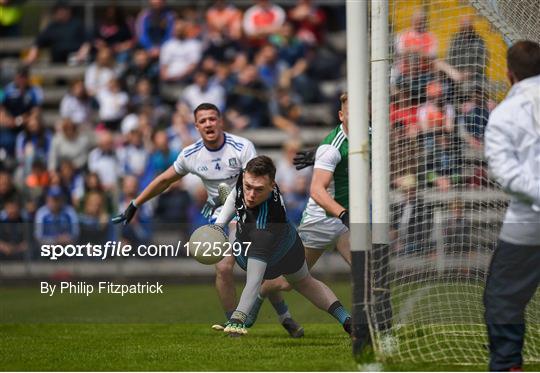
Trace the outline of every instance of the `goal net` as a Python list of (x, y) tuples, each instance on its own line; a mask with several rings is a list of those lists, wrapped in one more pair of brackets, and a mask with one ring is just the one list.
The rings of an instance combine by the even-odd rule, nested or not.
[[(376, 354), (383, 361), (435, 362), (441, 364), (486, 364), (488, 351), (482, 297), (490, 258), (494, 250), (507, 203), (507, 197), (489, 176), (483, 153), (483, 137), (489, 114), (508, 91), (505, 57), (508, 44), (519, 39), (540, 39), (540, 2), (533, 0), (430, 0), (393, 0), (389, 5), (391, 69), (389, 73), (390, 107), (390, 243), (389, 248), (375, 246), (370, 259), (370, 320)], [(527, 309), (527, 333), (524, 351), (525, 361), (540, 361), (540, 297), (537, 293)], [(380, 110), (374, 101), (372, 110)]]

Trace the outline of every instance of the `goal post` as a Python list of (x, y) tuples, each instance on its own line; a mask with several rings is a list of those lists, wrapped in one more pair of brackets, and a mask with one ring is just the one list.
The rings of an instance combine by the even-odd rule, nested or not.
[[(482, 298), (489, 263), (509, 199), (489, 175), (483, 153), (483, 134), (490, 112), (508, 91), (505, 56), (508, 44), (520, 39), (540, 40), (540, 2), (533, 0), (393, 0), (389, 2), (373, 0), (371, 4), (371, 157), (372, 246), (369, 257), (368, 315), (375, 353), (379, 360), (390, 362), (431, 362), (441, 364), (481, 364), (487, 362), (487, 341)], [(537, 293), (527, 309), (527, 332), (524, 351), (525, 362), (540, 362), (540, 297)], [(351, 197), (354, 192), (351, 172)]]
[(368, 10), (367, 3), (363, 1), (346, 1), (347, 43), (347, 81), (349, 123), (358, 123), (359, 125), (349, 126), (349, 185), (350, 235), (353, 282), (353, 303), (352, 307), (353, 331), (353, 350), (355, 354), (361, 352), (369, 336), (369, 329), (368, 324), (369, 318), (368, 309), (369, 286), (368, 277), (368, 257), (371, 246), (371, 241), (369, 225), (369, 130), (368, 123), (369, 119), (368, 106), (369, 79), (368, 20)]

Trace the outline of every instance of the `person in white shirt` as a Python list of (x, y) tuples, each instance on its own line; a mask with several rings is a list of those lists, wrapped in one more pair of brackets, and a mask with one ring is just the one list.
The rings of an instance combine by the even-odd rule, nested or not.
[(60, 105), (60, 114), (62, 118), (69, 118), (74, 124), (89, 124), (92, 118), (92, 110), (90, 98), (85, 89), (83, 80), (76, 80), (71, 84), (69, 92), (62, 98)]
[(202, 57), (202, 43), (195, 38), (186, 38), (186, 30), (185, 21), (176, 19), (173, 33), (174, 37), (163, 44), (161, 48), (159, 64), (160, 66), (160, 77), (163, 82), (181, 82), (186, 80), (195, 69)]
[(525, 333), (525, 308), (534, 295), (540, 282), (540, 44), (532, 41), (518, 41), (507, 50), (508, 77), (512, 86), (507, 96), (491, 113), (485, 133), (485, 154), (491, 174), (495, 179), (510, 196), (510, 201), (489, 270), (484, 295), (485, 317), (488, 332), (490, 354), (489, 371), (521, 371), (523, 362), (522, 351)]
[[(140, 206), (167, 190), (170, 185), (189, 174), (193, 174), (200, 177), (208, 194), (208, 199), (202, 211), (203, 215), (208, 219), (209, 223), (214, 223), (221, 211), (218, 201), (219, 197), (218, 186), (224, 182), (231, 190), (235, 187), (238, 177), (247, 163), (257, 155), (253, 143), (244, 138), (227, 133), (223, 131), (223, 120), (220, 110), (212, 103), (202, 103), (194, 109), (195, 124), (201, 136), (200, 140), (182, 150), (177, 159), (168, 169), (156, 177), (129, 205), (123, 213), (113, 218), (113, 223), (119, 223), (128, 224)], [(216, 266), (216, 287), (227, 321), (237, 307), (237, 300), (233, 272), (235, 261), (234, 256), (225, 256)], [(279, 305), (278, 315), (289, 311), (280, 294), (270, 301)]]
[(202, 71), (197, 71), (194, 76), (194, 83), (185, 88), (179, 100), (179, 106), (184, 104), (188, 106), (189, 111), (193, 111), (198, 105), (204, 102), (212, 102), (222, 111), (224, 112), (226, 96), (224, 88), (218, 83), (213, 84), (209, 83), (208, 73)]
[(106, 89), (108, 84), (111, 79), (115, 78), (116, 74), (114, 67), (114, 60), (112, 52), (109, 48), (102, 48), (98, 53), (95, 62), (89, 66), (85, 72), (84, 84), (87, 91), (90, 96), (96, 96), (101, 90)]
[(129, 102), (129, 98), (126, 92), (122, 91), (118, 79), (112, 79), (109, 83), (107, 89), (102, 90), (98, 93), (96, 98), (99, 104), (99, 117), (104, 123), (108, 129), (115, 131), (119, 128), (121, 121), (127, 113), (127, 107)]
[(99, 134), (98, 147), (91, 151), (88, 158), (88, 168), (90, 172), (95, 172), (99, 177), (105, 190), (109, 191), (113, 191), (117, 189), (119, 185), (120, 179), (123, 175), (123, 171), (118, 157), (115, 151), (114, 139), (112, 133), (108, 131), (104, 131)]

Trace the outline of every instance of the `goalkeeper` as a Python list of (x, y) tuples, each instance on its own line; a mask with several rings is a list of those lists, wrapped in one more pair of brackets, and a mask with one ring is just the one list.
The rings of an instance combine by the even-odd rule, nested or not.
[(248, 162), (244, 171), (239, 177), (235, 189), (230, 193), (215, 223), (223, 228), (230, 222), (236, 213), (238, 219), (236, 237), (237, 243), (252, 242), (246, 256), (236, 256), (236, 261), (247, 273), (246, 284), (237, 307), (233, 313), (224, 330), (228, 334), (237, 335), (246, 334), (246, 319), (258, 296), (263, 280), (276, 278), (283, 275), (295, 289), (319, 308), (329, 313), (339, 321), (347, 333), (351, 333), (351, 318), (335, 295), (327, 286), (310, 275), (304, 256), (304, 247), (294, 227), (288, 221), (280, 191), (274, 180), (276, 169), (271, 159), (265, 156), (258, 156)]
[(490, 356), (489, 363), (489, 371), (521, 371), (523, 362), (522, 353), (525, 331), (525, 308), (535, 293), (540, 281), (540, 44), (530, 41), (519, 41), (509, 48), (507, 54), (508, 77), (512, 86), (507, 96), (490, 115), (485, 135), (485, 152), (490, 171), (495, 178), (511, 196), (497, 244), (489, 269), (484, 295), (485, 317), (488, 331)]

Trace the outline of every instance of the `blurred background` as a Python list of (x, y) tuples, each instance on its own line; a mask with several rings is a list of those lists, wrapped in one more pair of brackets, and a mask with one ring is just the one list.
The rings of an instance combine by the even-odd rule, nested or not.
[[(268, 154), (277, 162), (277, 181), (284, 194), (290, 219), (297, 225), (309, 196), (310, 170), (296, 171), (291, 160), (299, 149), (316, 146), (338, 122), (339, 96), (346, 88), (345, 1), (320, 0), (250, 1), (132, 0), (74, 0), (68, 1), (0, 0), (0, 280), (55, 275), (59, 266), (47, 266), (39, 251), (40, 244), (121, 240), (128, 243), (185, 241), (193, 230), (205, 222), (200, 211), (208, 196), (197, 177), (189, 176), (139, 210), (134, 222), (128, 227), (111, 227), (110, 217), (120, 211), (158, 174), (171, 164), (182, 149), (198, 139), (191, 112), (201, 102), (210, 101), (222, 109), (226, 130), (253, 140), (259, 154)], [(496, 229), (483, 230), (485, 238), (471, 227), (498, 223), (507, 199), (489, 179), (482, 154), (483, 136), (489, 113), (506, 92), (504, 52), (507, 48), (501, 35), (465, 1), (453, 0), (390, 2), (392, 35), (390, 85), (391, 229), (393, 254), (430, 256), (438, 245), (448, 252), (463, 255), (491, 250)], [(129, 268), (78, 257), (79, 264), (61, 260), (63, 274), (88, 275), (98, 265), (110, 274), (178, 274), (178, 266), (186, 266), (181, 273), (211, 273), (212, 269), (185, 260), (149, 265), (139, 258), (129, 259)], [(326, 272), (346, 274), (349, 270), (339, 258), (329, 255), (324, 265)], [(446, 229), (436, 228), (444, 220)]]

